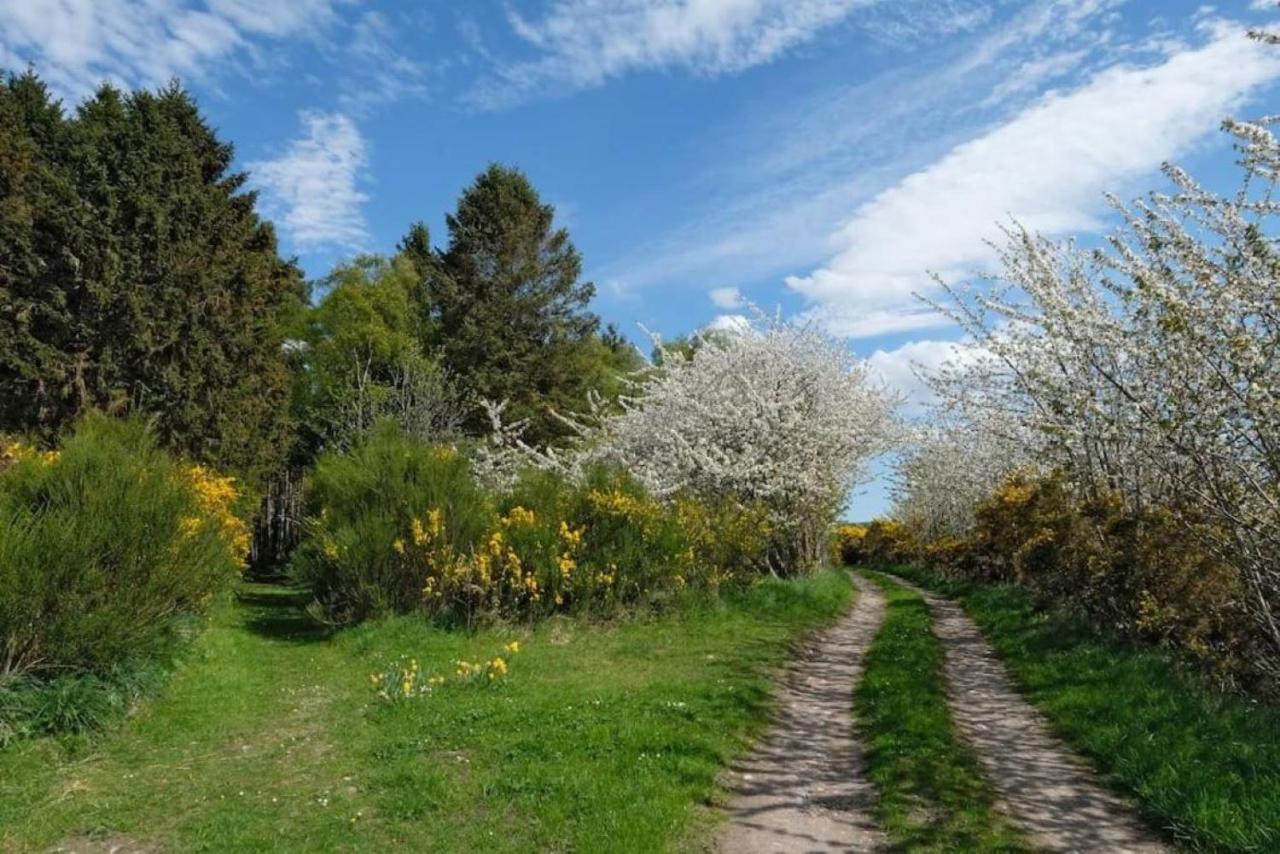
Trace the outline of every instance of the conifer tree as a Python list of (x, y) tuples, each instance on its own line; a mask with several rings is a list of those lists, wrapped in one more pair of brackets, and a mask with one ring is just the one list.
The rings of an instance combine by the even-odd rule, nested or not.
[[(450, 244), (437, 256), (427, 282), (429, 312), (437, 323), (440, 347), (446, 366), (473, 397), (508, 401), (511, 417), (532, 419), (529, 438), (542, 441), (557, 434), (557, 423), (549, 411), (580, 408), (599, 364), (598, 318), (586, 310), (595, 286), (580, 280), (581, 258), (565, 229), (554, 227), (554, 207), (543, 202), (526, 176), (518, 170), (494, 164), (480, 174), (460, 198), (455, 212), (446, 218)], [(479, 433), (488, 427), (487, 418), (477, 409), (468, 426)], [(415, 245), (412, 231), (401, 250)]]

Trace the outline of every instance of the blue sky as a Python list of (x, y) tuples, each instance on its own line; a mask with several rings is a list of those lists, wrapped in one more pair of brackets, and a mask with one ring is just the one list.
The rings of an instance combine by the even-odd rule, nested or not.
[[(1160, 163), (1174, 159), (1210, 186), (1233, 186), (1232, 152), (1217, 128), (1223, 116), (1279, 112), (1280, 51), (1247, 42), (1242, 30), (1280, 19), (1270, 0), (1239, 0), (1214, 6), (1171, 0), (554, 0), (393, 3), (352, 0), (0, 0), (0, 67), (33, 65), (70, 105), (105, 78), (127, 86), (156, 86), (178, 76), (198, 97), (209, 120), (233, 143), (282, 239), (311, 277), (358, 251), (388, 252), (412, 220), (423, 219), (442, 243), (444, 214), (473, 175), (493, 160), (524, 168), (571, 232), (599, 292), (594, 310), (638, 338), (639, 323), (668, 335), (686, 332), (741, 312), (741, 300), (813, 316), (843, 338), (891, 384), (919, 398), (910, 366), (938, 363), (958, 334), (913, 298), (932, 289), (928, 270), (954, 280), (990, 266), (997, 222), (1010, 217), (1048, 233), (1094, 239), (1113, 225), (1102, 194), (1129, 196), (1160, 187)], [(882, 477), (853, 499), (850, 516), (865, 517), (885, 508)]]

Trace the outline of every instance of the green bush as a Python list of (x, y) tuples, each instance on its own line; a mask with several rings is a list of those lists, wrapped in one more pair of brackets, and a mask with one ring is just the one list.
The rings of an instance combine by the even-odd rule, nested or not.
[(566, 611), (604, 613), (637, 606), (658, 606), (696, 592), (714, 592), (730, 581), (747, 579), (762, 561), (769, 531), (762, 512), (728, 505), (713, 507), (686, 500), (659, 502), (626, 472), (601, 467), (574, 483), (550, 472), (527, 471), (506, 494), (488, 494), (475, 483), (468, 462), (454, 449), (420, 444), (386, 424), (350, 453), (323, 456), (307, 486), (308, 536), (292, 561), (295, 578), (313, 589), (313, 612), (327, 623), (348, 623), (387, 613), (417, 611), (451, 622), (470, 624), (492, 618), (519, 619)]
[(328, 623), (347, 623), (389, 613), (414, 611), (422, 606), (427, 572), (413, 553), (414, 539), (423, 540), (431, 526), (431, 512), (438, 521), (433, 544), (439, 551), (460, 555), (472, 553), (484, 540), (496, 517), (491, 500), (474, 482), (467, 459), (449, 447), (427, 445), (405, 436), (394, 424), (384, 423), (349, 453), (323, 454), (306, 484), (307, 534), (290, 564), (293, 576), (313, 591), (312, 613)]
[(155, 676), (192, 621), (238, 578), (247, 544), (247, 526), (231, 511), (237, 497), (231, 481), (165, 455), (143, 423), (91, 416), (81, 421), (60, 451), (40, 451), (18, 442), (0, 442), (0, 743), (31, 732), (89, 729), (130, 706)]
[(0, 674), (64, 675), (70, 673), (107, 674), (125, 661), (148, 657), (171, 636), (176, 622), (184, 615), (201, 612), (238, 577), (246, 541), (244, 527), (229, 509), (235, 496), (229, 480), (213, 477), (198, 467), (187, 468), (164, 453), (142, 423), (92, 416), (81, 421), (60, 452), (38, 452), (13, 443), (7, 446), (0, 478)]

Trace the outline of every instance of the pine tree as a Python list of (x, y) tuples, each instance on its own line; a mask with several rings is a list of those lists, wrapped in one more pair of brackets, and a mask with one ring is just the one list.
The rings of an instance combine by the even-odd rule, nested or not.
[[(439, 342), (445, 365), (474, 397), (508, 401), (511, 416), (532, 418), (529, 437), (537, 442), (553, 437), (559, 432), (550, 411), (580, 409), (599, 360), (598, 318), (585, 309), (595, 293), (593, 284), (580, 281), (581, 259), (564, 228), (554, 228), (554, 207), (543, 202), (526, 176), (521, 171), (491, 164), (459, 198), (456, 211), (447, 217), (449, 247), (438, 254), (428, 278), (428, 309), (438, 326)], [(478, 410), (468, 425), (477, 433), (489, 426)], [(412, 231), (402, 248), (413, 245)]]

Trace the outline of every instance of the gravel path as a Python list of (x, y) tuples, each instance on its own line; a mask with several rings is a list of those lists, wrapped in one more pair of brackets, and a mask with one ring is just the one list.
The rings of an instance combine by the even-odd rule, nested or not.
[(946, 676), (952, 714), (960, 734), (971, 743), (1011, 822), (1025, 832), (1036, 849), (1050, 851), (1161, 852), (1171, 850), (1135, 816), (1130, 804), (1103, 788), (1092, 771), (1049, 731), (1046, 720), (1015, 690), (1012, 681), (973, 622), (956, 603), (920, 590), (933, 610), (935, 632), (946, 647)]
[(731, 768), (729, 820), (719, 841), (720, 850), (727, 853), (865, 851), (885, 848), (884, 839), (873, 818), (874, 788), (862, 773), (862, 750), (855, 738), (851, 711), (853, 691), (861, 675), (864, 655), (884, 618), (885, 601), (877, 587), (862, 579), (854, 578), (859, 593), (853, 609), (840, 623), (816, 637), (791, 664), (779, 694), (776, 718), (751, 754)]

